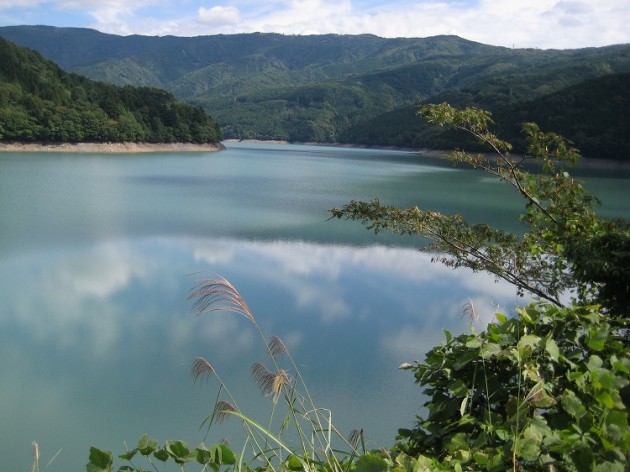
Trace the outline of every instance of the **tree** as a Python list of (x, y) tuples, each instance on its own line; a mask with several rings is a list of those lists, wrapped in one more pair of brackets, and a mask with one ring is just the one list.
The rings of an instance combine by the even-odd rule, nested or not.
[[(435, 259), (450, 266), (488, 272), (515, 285), (520, 293), (530, 292), (539, 300), (509, 316), (498, 313), (485, 331), (456, 336), (446, 331), (446, 341), (428, 352), (424, 361), (402, 364), (403, 369), (411, 370), (427, 397), (425, 416), (419, 416), (415, 428), (399, 430), (396, 463), (408, 470), (510, 470), (624, 471), (630, 457), (630, 430), (627, 406), (630, 402), (630, 348), (628, 344), (630, 237), (627, 221), (606, 221), (595, 214), (596, 200), (565, 168), (576, 161), (579, 153), (568, 142), (554, 133), (542, 133), (536, 124), (528, 123), (522, 127), (528, 142), (528, 154), (523, 157), (510, 156), (511, 145), (489, 131), (493, 123), (489, 113), (475, 108), (455, 109), (447, 104), (423, 106), (419, 113), (431, 123), (464, 130), (494, 151), (494, 157), (457, 151), (450, 154), (449, 159), (483, 171), (511, 185), (524, 200), (525, 210), (520, 218), (527, 228), (522, 235), (511, 234), (486, 225), (472, 225), (458, 215), (451, 216), (417, 208), (401, 209), (381, 204), (379, 200), (352, 203), (331, 211), (334, 217), (359, 220), (375, 231), (389, 229), (399, 233), (421, 235), (434, 241)], [(530, 160), (539, 166), (536, 173), (526, 171), (522, 165)], [(476, 312), (472, 303), (464, 311), (475, 320)]]
[[(165, 91), (151, 88), (121, 87), (95, 82), (74, 74), (67, 74), (54, 64), (45, 60), (38, 54), (0, 39), (0, 140), (74, 142), (87, 140), (96, 142), (113, 141), (180, 142), (215, 143), (222, 139), (219, 127), (211, 117), (201, 110), (177, 100), (175, 96)], [(164, 109), (172, 115), (172, 122), (165, 126)]]
[[(566, 169), (579, 158), (579, 153), (563, 138), (553, 133), (544, 133), (532, 122), (522, 126), (528, 142), (527, 155), (520, 157), (510, 156), (511, 145), (500, 138), (489, 129), (493, 124), (490, 113), (474, 108), (456, 109), (447, 104), (422, 106), (420, 114), (431, 123), (467, 131), (492, 151), (494, 155), (472, 154), (461, 151), (452, 152), (447, 158), (457, 163), (472, 166), (500, 179), (513, 187), (524, 200), (525, 210), (520, 218), (527, 228), (523, 235), (517, 235), (482, 224), (470, 224), (459, 215), (446, 215), (416, 207), (404, 209), (383, 205), (378, 199), (367, 202), (353, 201), (341, 208), (331, 209), (333, 217), (359, 220), (376, 232), (386, 229), (403, 234), (421, 235), (433, 241), (431, 249), (438, 253), (437, 260), (452, 267), (467, 267), (475, 271), (486, 271), (515, 285), (521, 295), (527, 292), (558, 307), (566, 306), (569, 300), (576, 297), (584, 303), (599, 302), (606, 311), (627, 315), (628, 306), (618, 302), (628, 300), (628, 274), (618, 274), (618, 263), (628, 260), (630, 233), (627, 222), (605, 220), (597, 216), (594, 209), (597, 201)], [(602, 263), (598, 267), (598, 276), (594, 275), (595, 269), (587, 262), (590, 255), (589, 244), (594, 241), (615, 241), (615, 245), (600, 243)], [(538, 167), (538, 173), (529, 172), (522, 165), (533, 161)]]

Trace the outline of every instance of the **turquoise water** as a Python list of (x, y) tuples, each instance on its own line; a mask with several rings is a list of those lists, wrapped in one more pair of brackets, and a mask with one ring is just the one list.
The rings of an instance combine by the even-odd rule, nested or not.
[[(392, 444), (397, 428), (410, 426), (423, 401), (410, 374), (396, 369), (402, 362), (413, 361), (443, 338), (442, 328), (458, 332), (468, 329), (461, 307), (471, 299), (486, 323), (497, 308), (508, 312), (519, 300), (512, 289), (487, 276), (451, 270), (430, 262), (430, 255), (418, 252), (419, 240), (370, 233), (355, 222), (329, 221), (328, 209), (355, 199), (379, 198), (388, 203), (462, 212), (472, 221), (490, 221), (505, 228), (517, 229), (518, 199), (500, 183), (468, 170), (452, 168), (408, 152), (236, 143), (221, 153), (129, 155), (0, 154), (0, 358), (0, 455), (7, 470), (28, 470), (31, 464), (31, 441), (39, 442), (43, 465), (61, 449), (48, 471), (84, 470), (91, 444), (120, 453), (145, 433), (161, 440), (183, 439), (196, 446), (207, 432), (199, 427), (213, 406), (217, 383), (194, 384), (189, 372), (196, 355), (207, 358), (228, 385), (243, 411), (260, 420), (267, 418), (272, 400), (261, 395), (249, 374), (251, 363), (267, 361), (256, 331), (247, 319), (223, 312), (196, 318), (186, 297), (198, 276), (218, 274), (230, 280), (242, 292), (264, 333), (284, 338), (318, 405), (333, 410), (333, 420), (343, 432), (363, 427), (368, 448)], [(603, 200), (602, 213), (630, 217), (628, 177), (602, 175), (587, 181)], [(209, 431), (208, 443), (227, 437), (238, 448), (239, 428), (235, 421)]]

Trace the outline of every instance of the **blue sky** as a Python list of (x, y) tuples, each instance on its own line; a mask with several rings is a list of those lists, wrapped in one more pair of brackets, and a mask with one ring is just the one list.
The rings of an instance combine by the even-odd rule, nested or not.
[(521, 48), (574, 48), (624, 43), (630, 43), (630, 0), (414, 0), (391, 1), (381, 0), (84, 0), (0, 0), (0, 25), (43, 24), (57, 26), (87, 27), (114, 34), (172, 35), (185, 36), (250, 32), (274, 32), (288, 34), (356, 34), (369, 33), (384, 37), (424, 37), (442, 34), (452, 34), (487, 44)]

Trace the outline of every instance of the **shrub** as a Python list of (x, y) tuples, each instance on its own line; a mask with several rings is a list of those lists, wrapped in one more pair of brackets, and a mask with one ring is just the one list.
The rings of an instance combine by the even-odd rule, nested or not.
[(531, 470), (622, 471), (630, 457), (630, 432), (627, 409), (629, 391), (630, 351), (619, 330), (613, 328), (597, 306), (576, 306), (561, 308), (547, 304), (531, 304), (517, 311), (517, 316), (508, 318), (500, 313), (484, 332), (453, 336), (447, 331), (445, 342), (429, 351), (424, 361), (401, 366), (411, 371), (429, 399), (425, 405), (428, 411), (412, 430), (401, 430), (398, 447), (407, 454), (429, 462), (438, 469), (473, 470)]

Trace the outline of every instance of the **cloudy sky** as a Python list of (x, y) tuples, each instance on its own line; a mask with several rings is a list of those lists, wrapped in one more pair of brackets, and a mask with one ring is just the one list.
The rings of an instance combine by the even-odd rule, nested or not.
[(288, 34), (321, 34), (325, 33), (354, 34), (369, 33), (384, 37), (424, 37), (442, 34), (452, 34), (483, 43), (508, 47), (573, 48), (624, 43), (630, 43), (630, 0), (322, 0), (22, 0), (0, 0), (0, 25), (44, 24), (58, 26), (87, 27), (114, 34), (173, 35), (186, 36), (251, 32), (274, 32)]

